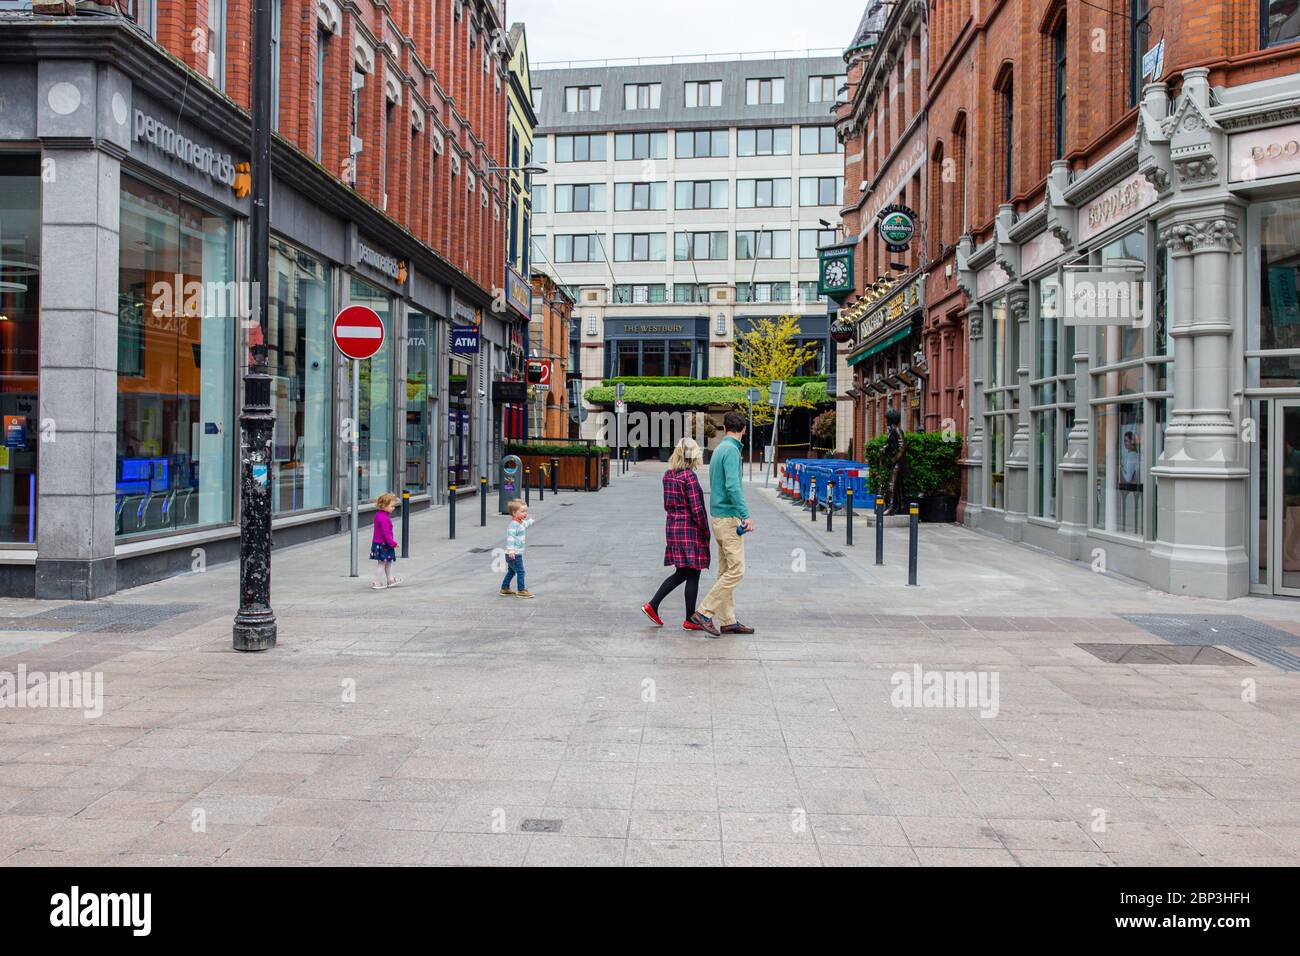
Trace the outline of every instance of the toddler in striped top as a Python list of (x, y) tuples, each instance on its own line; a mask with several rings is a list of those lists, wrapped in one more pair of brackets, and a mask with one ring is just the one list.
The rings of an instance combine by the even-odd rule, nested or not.
[[(506, 504), (510, 517), (506, 535), (506, 544), (507, 572), (501, 585), (500, 594), (504, 596), (514, 596), (532, 599), (535, 595), (526, 588), (525, 581), (524, 553), (526, 545), (526, 530), (535, 520), (528, 517), (528, 505), (521, 499), (514, 499)], [(517, 576), (518, 591), (511, 590), (511, 582)]]

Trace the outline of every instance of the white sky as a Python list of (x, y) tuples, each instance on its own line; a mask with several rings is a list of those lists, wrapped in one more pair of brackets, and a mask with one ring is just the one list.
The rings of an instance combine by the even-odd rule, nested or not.
[(534, 65), (548, 61), (797, 50), (848, 47), (868, 0), (684, 0), (507, 0), (507, 24), (523, 20), (527, 29), (530, 62)]

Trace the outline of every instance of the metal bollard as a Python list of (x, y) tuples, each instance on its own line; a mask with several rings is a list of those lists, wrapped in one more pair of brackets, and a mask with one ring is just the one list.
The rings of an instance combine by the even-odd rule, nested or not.
[(884, 495), (877, 495), (875, 500), (876, 536), (876, 548), (875, 565), (884, 565)]
[(537, 475), (537, 487), (539, 494), (539, 501), (544, 501), (545, 487), (545, 476), (543, 472), (544, 465), (539, 464)]
[(817, 482), (816, 478), (812, 478), (810, 482), (811, 506), (811, 520), (814, 524), (817, 518), (818, 504), (818, 495)]
[(550, 458), (551, 472), (551, 491), (553, 495), (558, 493), (558, 482), (559, 458)]
[(488, 487), (488, 478), (484, 476), (480, 476), (480, 527), (486, 527)]
[(456, 512), (456, 494), (457, 486), (453, 483), (449, 489), (449, 540), (455, 540), (456, 534), (456, 524), (455, 520)]
[(525, 504), (529, 506), (530, 502), (531, 479), (530, 468), (525, 467), (525, 478), (524, 482), (525, 498)]
[(846, 546), (853, 546), (853, 488), (849, 486), (846, 490)]
[(826, 508), (826, 532), (832, 532), (832, 519), (834, 507), (834, 491), (835, 483), (829, 480), (827, 488), (828, 494), (828, 504)]
[(401, 558), (406, 560), (409, 556), (409, 522), (410, 492), (404, 491), (402, 494), (402, 527)]
[(912, 501), (909, 508), (909, 551), (908, 586), (917, 586), (918, 543), (919, 513), (918, 502)]
[(592, 455), (584, 455), (584, 465), (583, 490), (591, 492), (591, 471)]

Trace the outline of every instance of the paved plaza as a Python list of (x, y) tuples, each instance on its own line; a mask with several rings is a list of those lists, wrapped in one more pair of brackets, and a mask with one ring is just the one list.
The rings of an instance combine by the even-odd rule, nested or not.
[(0, 707), (0, 862), (11, 865), (211, 864), (792, 865), (1296, 865), (1300, 853), (1300, 604), (1256, 598), (1225, 603), (1170, 597), (954, 526), (922, 526), (919, 588), (906, 587), (906, 529), (887, 528), (887, 565), (873, 566), (872, 533), (859, 519), (854, 548), (845, 545), (841, 515), (830, 533), (756, 481), (747, 489), (758, 530), (746, 539), (748, 571), (736, 607), (755, 635), (714, 640), (681, 630), (681, 592), (663, 604), (664, 629), (654, 629), (638, 609), (664, 575), (659, 465), (639, 465), (604, 491), (534, 498), (527, 562), (532, 601), (498, 596), (505, 518), (479, 529), (477, 501), (461, 502), (457, 541), (448, 541), (445, 508), (415, 515), (402, 587), (370, 591), (368, 561), (349, 579), (346, 536), (275, 552), (272, 580), (280, 646), (259, 655), (230, 650), (238, 569), (222, 565), (85, 604), (0, 600), (0, 673), (102, 673), (102, 716), (77, 707)]

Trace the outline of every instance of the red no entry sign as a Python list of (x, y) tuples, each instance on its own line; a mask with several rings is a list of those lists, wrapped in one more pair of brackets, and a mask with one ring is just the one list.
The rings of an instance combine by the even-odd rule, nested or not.
[(382, 346), (385, 338), (385, 330), (382, 320), (375, 311), (365, 306), (353, 305), (342, 310), (335, 319), (332, 332), (336, 346), (342, 354), (351, 359), (358, 360), (367, 359), (374, 355)]

